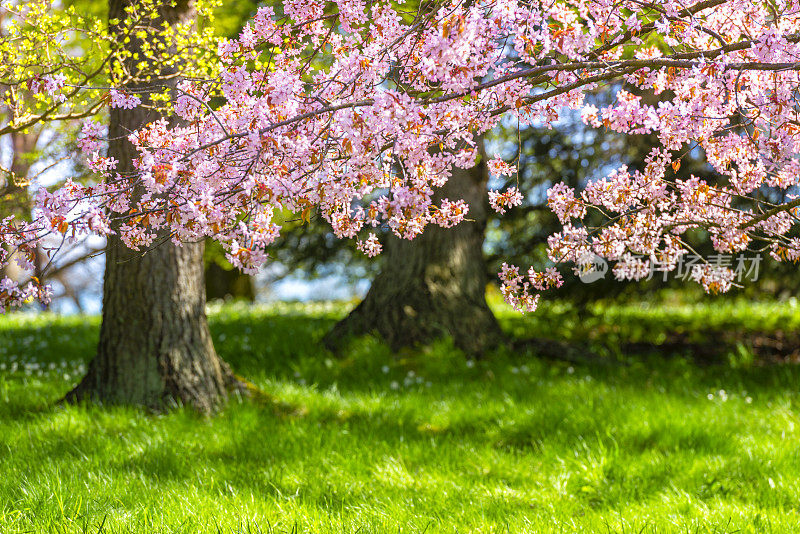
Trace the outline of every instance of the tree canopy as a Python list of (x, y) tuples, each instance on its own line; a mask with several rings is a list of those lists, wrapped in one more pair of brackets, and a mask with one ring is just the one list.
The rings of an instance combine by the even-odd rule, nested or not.
[[(549, 240), (549, 260), (579, 262), (592, 254), (611, 260), (616, 277), (634, 279), (645, 277), (654, 261), (668, 268), (692, 249), (685, 236), (700, 227), (718, 252), (735, 252), (759, 245), (779, 260), (800, 259), (800, 241), (791, 235), (800, 201), (791, 195), (798, 181), (800, 130), (797, 98), (800, 44), (800, 4), (795, 1), (708, 0), (692, 3), (589, 0), (529, 1), (441, 1), (411, 8), (402, 3), (345, 1), (288, 1), (277, 10), (263, 6), (236, 39), (221, 39), (205, 70), (182, 74), (176, 91), (164, 95), (164, 104), (185, 122), (177, 127), (159, 120), (129, 135), (139, 151), (136, 173), (116, 174), (114, 161), (101, 155), (102, 132), (88, 124), (81, 142), (90, 164), (104, 180), (93, 187), (69, 183), (55, 192), (40, 191), (32, 222), (5, 220), (0, 225), (1, 241), (23, 251), (47, 234), (108, 233), (111, 219), (120, 218), (119, 235), (134, 250), (154, 245), (155, 236), (166, 229), (177, 243), (212, 237), (224, 244), (231, 263), (250, 271), (267, 261), (266, 248), (277, 238), (287, 211), (306, 221), (316, 209), (340, 238), (353, 238), (367, 256), (379, 253), (382, 245), (371, 228), (386, 227), (402, 238), (413, 239), (430, 224), (448, 228), (468, 217), (469, 206), (460, 199), (431, 200), (455, 167), (468, 168), (476, 163), (475, 138), (504, 120), (548, 124), (577, 109), (586, 124), (630, 135), (652, 134), (654, 141), (641, 170), (621, 166), (577, 191), (564, 183), (548, 190), (548, 205), (563, 225)], [(9, 86), (28, 88), (29, 100), (45, 113), (69, 113), (77, 94), (96, 89), (89, 78), (70, 81), (71, 58), (65, 53), (54, 61), (41, 58), (17, 70)], [(505, 265), (500, 274), (506, 299), (520, 310), (534, 310), (539, 292), (562, 282), (553, 268), (541, 272)], [(708, 291), (726, 291), (733, 281), (732, 270), (707, 263), (696, 266), (692, 276)], [(682, 159), (699, 150), (719, 178), (679, 177)], [(5, 305), (44, 294), (34, 283), (26, 288), (4, 279), (0, 291)], [(136, 107), (142, 101), (135, 91), (116, 89), (116, 79), (100, 101), (113, 107)], [(513, 186), (489, 193), (492, 206), (501, 213), (521, 203), (523, 193)], [(620, 84), (613, 101), (599, 109), (586, 98), (603, 85)], [(515, 167), (495, 156), (487, 162), (494, 175), (514, 176)], [(52, 38), (61, 31), (57, 25), (41, 31)], [(191, 49), (191, 37), (176, 38), (186, 49)], [(134, 185), (146, 193), (132, 196)]]

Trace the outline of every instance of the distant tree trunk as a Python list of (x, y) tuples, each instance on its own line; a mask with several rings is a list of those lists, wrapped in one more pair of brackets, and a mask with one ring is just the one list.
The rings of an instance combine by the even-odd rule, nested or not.
[[(203, 278), (203, 243), (195, 243), (177, 247), (166, 241), (143, 254), (129, 250), (118, 238), (110, 236), (107, 247), (103, 300), (103, 317), (97, 354), (80, 384), (66, 396), (66, 401), (93, 400), (115, 404), (136, 404), (158, 409), (176, 403), (188, 404), (204, 412), (211, 412), (226, 399), (228, 389), (237, 384), (230, 369), (215, 353), (205, 316), (205, 294)], [(117, 170), (122, 174), (135, 172), (133, 165), (135, 150), (127, 140), (128, 133), (158, 118), (157, 112), (142, 106), (131, 110), (111, 109), (108, 155), (119, 160)], [(194, 14), (188, 0), (179, 0), (175, 7), (162, 7), (160, 16), (171, 25)], [(124, 7), (138, 0), (109, 0), (109, 18), (124, 19)], [(164, 84), (163, 73), (154, 66), (155, 75), (150, 83), (138, 85), (134, 89), (143, 90)], [(133, 37), (129, 46), (135, 51), (143, 44)]]
[(486, 165), (484, 161), (469, 170), (455, 169), (448, 183), (436, 193), (436, 199), (448, 198), (452, 200), (463, 198), (470, 206), (468, 220), (450, 229), (428, 226), (422, 235), (411, 241), (392, 238), (388, 241), (382, 270), (373, 282), (364, 300), (326, 335), (327, 344), (336, 349), (347, 336), (375, 333), (388, 342), (393, 349), (429, 343), (444, 336), (451, 336), (456, 346), (470, 356), (478, 357), (503, 339), (501, 330), (486, 301), (485, 294), (487, 279), (482, 247), (484, 242), (488, 205), (486, 187), (488, 176)]
[(208, 301), (216, 299), (243, 299), (252, 302), (255, 300), (255, 290), (252, 277), (236, 269), (227, 270), (215, 263), (210, 263), (205, 270), (206, 284), (205, 284)]
[(206, 300), (223, 299), (244, 299), (253, 303), (256, 296), (253, 277), (230, 265), (224, 258), (224, 251), (218, 243), (208, 240), (206, 244), (204, 261)]
[[(30, 155), (37, 147), (40, 131), (26, 132), (12, 132), (9, 136), (11, 143), (11, 163), (9, 167), (11, 174), (6, 177), (6, 185), (0, 189), (0, 219), (11, 215), (21, 220), (30, 220), (31, 215), (32, 203), (28, 189), (28, 184), (31, 165)], [(0, 267), (0, 279), (7, 277), (19, 281), (26, 275), (13, 261)]]

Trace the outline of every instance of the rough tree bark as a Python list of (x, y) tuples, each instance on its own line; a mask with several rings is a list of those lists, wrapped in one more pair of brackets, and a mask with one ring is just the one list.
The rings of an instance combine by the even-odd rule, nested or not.
[[(80, 384), (66, 396), (66, 401), (92, 400), (113, 404), (134, 404), (160, 409), (175, 403), (190, 405), (205, 413), (212, 411), (225, 400), (231, 387), (239, 387), (230, 369), (215, 353), (205, 316), (205, 293), (203, 277), (203, 243), (195, 243), (177, 247), (166, 241), (143, 254), (129, 250), (118, 238), (112, 237), (108, 240), (103, 297), (103, 317), (97, 354)], [(117, 168), (121, 174), (136, 172), (133, 166), (134, 148), (127, 140), (128, 133), (158, 118), (158, 113), (144, 105), (131, 110), (111, 109), (108, 155), (119, 160)], [(179, 0), (176, 6), (161, 8), (160, 17), (171, 25), (194, 15), (190, 0)], [(109, 0), (109, 18), (124, 19), (124, 6), (135, 4), (138, 0)], [(144, 96), (149, 87), (164, 85), (167, 74), (154, 66), (155, 75), (150, 82), (131, 87)], [(129, 46), (136, 50), (143, 43), (133, 38)]]
[(486, 301), (485, 294), (487, 279), (482, 247), (484, 241), (488, 207), (486, 189), (488, 171), (484, 161), (470, 170), (456, 169), (447, 184), (436, 193), (436, 199), (465, 199), (470, 207), (468, 219), (450, 230), (429, 226), (422, 235), (411, 241), (392, 238), (387, 242), (383, 267), (373, 282), (364, 300), (328, 333), (325, 339), (329, 347), (336, 349), (349, 336), (373, 333), (386, 340), (394, 350), (404, 347), (425, 344), (448, 335), (469, 357), (479, 357), (503, 339), (501, 330)]

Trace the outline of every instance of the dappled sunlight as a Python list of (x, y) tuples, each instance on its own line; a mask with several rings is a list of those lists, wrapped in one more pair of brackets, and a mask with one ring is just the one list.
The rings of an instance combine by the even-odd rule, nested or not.
[[(219, 352), (259, 389), (252, 399), (233, 399), (220, 414), (207, 419), (186, 408), (158, 416), (136, 408), (54, 405), (79, 375), (91, 353), (87, 346), (80, 361), (72, 356), (85, 348), (80, 335), (70, 346), (60, 332), (81, 329), (92, 340), (98, 327), (46, 316), (34, 322), (12, 316), (3, 319), (0, 329), (23, 333), (0, 338), (0, 446), (0, 472), (0, 494), (18, 512), (2, 509), (0, 521), (20, 530), (44, 521), (67, 526), (77, 516), (98, 525), (106, 515), (117, 529), (169, 524), (182, 533), (205, 529), (215, 521), (234, 529), (242, 518), (291, 529), (295, 522), (306, 531), (327, 531), (334, 525), (383, 530), (430, 524), (446, 530), (455, 522), (467, 529), (488, 525), (537, 530), (541, 520), (580, 528), (602, 521), (618, 529), (668, 523), (678, 528), (715, 524), (754, 528), (763, 516), (775, 527), (797, 522), (792, 506), (800, 497), (800, 458), (795, 454), (800, 437), (796, 390), (800, 368), (790, 365), (743, 367), (723, 364), (696, 368), (687, 359), (629, 355), (626, 365), (560, 363), (502, 349), (482, 361), (467, 360), (446, 341), (427, 349), (394, 354), (370, 337), (353, 343), (346, 353), (334, 356), (319, 345), (321, 334), (345, 309), (331, 304), (303, 316), (299, 306), (287, 317), (289, 309), (226, 307), (212, 311), (211, 324)], [(541, 328), (539, 316), (524, 319), (530, 329)], [(690, 309), (683, 319), (695, 321)], [(38, 350), (27, 350), (33, 338)]]

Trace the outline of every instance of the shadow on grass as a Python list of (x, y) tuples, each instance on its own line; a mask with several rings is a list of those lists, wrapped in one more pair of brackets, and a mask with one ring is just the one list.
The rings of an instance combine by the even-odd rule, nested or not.
[[(234, 401), (216, 417), (207, 420), (182, 408), (161, 417), (130, 409), (83, 406), (60, 409), (46, 400), (58, 398), (57, 381), (35, 390), (13, 377), (15, 389), (3, 400), (3, 377), (0, 384), (0, 425), (10, 432), (0, 439), (0, 467), (13, 466), (13, 476), (0, 477), (0, 494), (23, 500), (20, 479), (47, 487), (45, 480), (101, 492), (100, 484), (116, 484), (110, 492), (116, 502), (137, 502), (142, 493), (173, 495), (188, 491), (190, 498), (214, 502), (233, 494), (281, 504), (299, 502), (322, 511), (365, 508), (374, 503), (403, 503), (424, 510), (461, 510), (466, 502), (502, 523), (505, 517), (529, 512), (537, 494), (575, 509), (618, 510), (678, 497), (761, 506), (792, 507), (796, 495), (780, 484), (780, 476), (793, 477), (800, 469), (795, 452), (782, 451), (780, 438), (768, 435), (784, 423), (758, 420), (795, 410), (800, 370), (796, 365), (720, 364), (697, 367), (691, 357), (650, 353), (625, 354), (625, 367), (588, 359), (579, 363), (545, 360), (536, 351), (502, 348), (485, 360), (470, 363), (446, 341), (430, 348), (393, 354), (375, 339), (356, 340), (342, 359), (335, 358), (318, 342), (337, 316), (261, 314), (211, 316), (211, 327), (218, 353), (240, 374), (259, 385), (260, 393), (241, 403)], [(534, 319), (501, 318), (508, 332), (618, 348), (627, 333), (638, 344), (652, 328), (651, 340), (658, 343), (690, 326), (679, 321), (627, 320), (613, 324), (594, 315), (582, 323), (571, 312)], [(14, 338), (0, 340), (0, 362), (33, 354), (41, 362), (86, 358), (93, 353), (97, 324), (14, 329)], [(744, 402), (744, 394), (757, 398), (758, 411)], [(731, 393), (727, 404), (718, 400), (721, 388)]]
[(59, 320), (40, 326), (25, 326), (0, 328), (0, 362), (7, 363), (15, 360), (20, 362), (34, 360), (40, 363), (56, 363), (76, 361), (88, 361), (94, 355), (99, 337), (99, 323), (93, 319), (88, 319), (84, 321), (74, 320), (67, 321)]
[[(516, 351), (502, 348), (474, 368), (466, 367), (464, 358), (446, 342), (438, 347), (394, 354), (375, 339), (355, 340), (350, 352), (337, 360), (318, 342), (339, 317), (335, 314), (313, 317), (300, 314), (282, 315), (269, 313), (211, 316), (210, 325), (218, 353), (244, 378), (254, 381), (296, 381), (299, 374), (305, 382), (323, 390), (335, 385), (341, 390), (356, 393), (385, 391), (390, 395), (392, 383), (402, 383), (406, 372), (413, 372), (439, 385), (477, 384), (498, 395), (505, 395), (516, 401), (528, 400), (534, 391), (516, 377), (509, 388), (495, 382), (508, 378), (508, 369), (528, 364), (536, 366), (539, 375), (563, 374), (568, 366), (577, 368), (577, 374), (589, 376), (601, 383), (629, 390), (661, 388), (686, 395), (695, 395), (697, 391), (724, 388), (745, 390), (754, 394), (794, 388), (800, 381), (800, 368), (792, 365), (743, 365), (735, 367), (724, 361), (700, 368), (693, 365), (693, 357), (684, 350), (645, 350), (625, 354), (626, 368), (604, 365), (621, 350), (614, 340), (596, 333), (600, 317), (585, 314), (582, 324), (573, 310), (551, 312), (534, 318), (502, 317), (503, 326), (510, 334), (557, 335), (566, 327), (571, 333), (565, 340), (590, 347), (603, 357), (596, 362), (587, 357), (576, 363), (542, 360), (535, 346)], [(33, 356), (40, 363), (74, 360), (88, 361), (94, 351), (98, 333), (98, 322), (82, 323), (72, 321), (66, 324), (53, 323), (41, 328), (27, 327), (14, 328), (12, 336), (0, 341), (0, 363), (14, 354), (19, 359)], [(632, 331), (654, 329), (651, 338), (664, 338), (666, 332), (681, 332), (684, 327), (674, 320), (658, 326), (656, 319), (646, 317), (635, 329), (625, 322), (622, 326)], [(3, 417), (16, 419), (31, 417), (24, 401), (11, 401), (0, 408)], [(461, 394), (446, 388), (440, 393), (445, 396)], [(296, 408), (284, 406), (277, 411), (293, 412)], [(613, 325), (601, 324), (600, 331), (612, 329)]]

